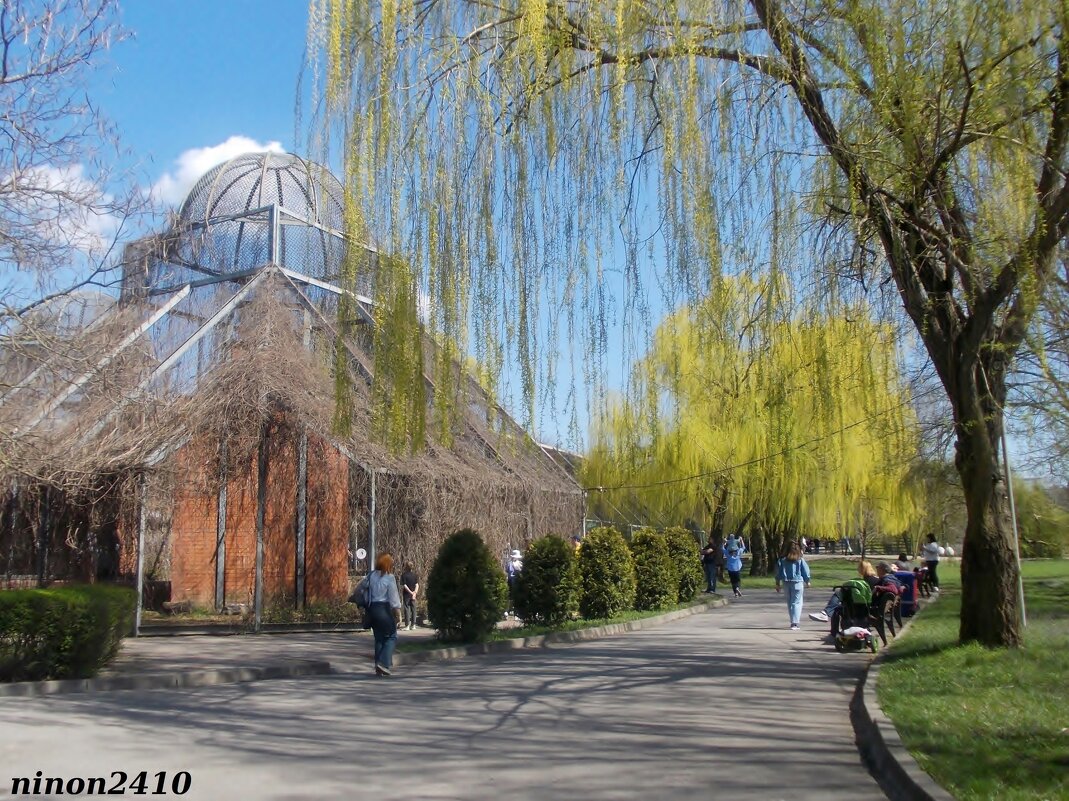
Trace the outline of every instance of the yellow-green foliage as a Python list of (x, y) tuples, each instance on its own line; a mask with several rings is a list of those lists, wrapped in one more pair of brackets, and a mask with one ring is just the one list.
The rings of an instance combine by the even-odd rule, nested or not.
[(768, 279), (741, 278), (720, 280), (707, 301), (671, 316), (657, 329), (652, 350), (636, 367), (630, 400), (616, 402), (585, 465), (584, 480), (590, 486), (629, 487), (618, 494), (635, 494), (656, 514), (707, 520), (726, 486), (729, 514), (737, 520), (753, 509), (760, 520), (826, 536), (856, 525), (861, 514), (871, 515), (883, 531), (901, 531), (917, 512), (906, 472), (916, 447), (916, 426), (906, 390), (900, 380), (892, 331), (872, 321), (862, 306), (790, 315), (789, 299)]
[[(411, 0), (311, 0), (309, 40), (314, 146), (342, 157), (346, 176), (348, 233), (410, 260), (408, 269), (389, 259), (378, 265), (387, 289), (406, 297), (398, 282), (411, 282), (427, 293), (428, 324), (444, 358), (473, 351), (479, 363), (517, 389), (531, 425), (538, 405), (564, 398), (575, 427), (584, 397), (574, 384), (584, 379), (595, 406), (605, 394), (616, 326), (626, 331), (625, 356), (641, 353), (663, 312), (699, 304), (723, 272), (768, 267), (798, 287), (801, 278), (877, 293), (894, 248), (870, 211), (885, 202), (889, 221), (913, 214), (907, 237), (924, 239), (909, 269), (945, 271), (950, 291), (977, 297), (1011, 264), (1022, 294), (1001, 293), (1026, 321), (1037, 291), (1026, 244), (1046, 230), (1035, 214), (1045, 137), (1049, 129), (1066, 11), (1063, 0), (854, 0), (773, 6), (787, 17), (775, 37), (763, 28), (752, 4), (736, 0), (690, 0), (683, 4), (628, 0), (415, 3)], [(790, 384), (777, 388), (772, 361), (746, 379), (767, 389), (769, 428), (754, 428), (731, 447), (758, 454), (788, 443), (809, 417), (849, 426), (849, 406), (818, 385), (815, 405), (780, 415)], [(814, 139), (813, 115), (802, 114), (789, 69), (801, 68), (779, 36), (803, 50), (810, 82), (848, 155)], [(865, 492), (853, 480), (867, 469), (848, 437), (830, 461), (845, 464), (838, 485), (808, 505), (847, 513)], [(851, 340), (849, 325), (814, 338), (797, 315), (755, 321), (754, 336), (771, 337), (770, 325), (794, 329), (801, 357), (826, 358), (837, 338)], [(385, 341), (420, 337), (415, 313), (384, 315)], [(456, 389), (453, 371), (438, 370), (437, 411), (448, 415)], [(862, 396), (881, 384), (870, 369), (849, 379)], [(399, 418), (383, 406), (388, 431), (422, 405), (409, 397)], [(797, 458), (777, 464), (772, 480), (790, 483)], [(419, 381), (395, 381), (390, 397), (422, 392)], [(923, 309), (911, 310), (920, 332), (932, 330)], [(398, 345), (407, 366), (419, 348)], [(831, 230), (812, 225), (814, 218), (835, 220)], [(829, 497), (845, 497), (837, 509), (824, 504)], [(822, 467), (810, 456), (805, 475)]]

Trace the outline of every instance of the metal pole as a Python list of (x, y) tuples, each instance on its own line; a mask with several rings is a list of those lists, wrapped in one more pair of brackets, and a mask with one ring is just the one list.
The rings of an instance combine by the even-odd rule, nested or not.
[(228, 456), (227, 444), (225, 438), (221, 444), (221, 459), (219, 477), (220, 482), (217, 499), (217, 534), (216, 557), (215, 596), (217, 610), (221, 610), (225, 605), (226, 527), (228, 492), (227, 460)]
[(270, 245), (270, 251), (271, 263), (280, 267), (279, 251), (280, 253), (280, 232), (278, 206), (272, 204), (270, 212), (271, 240)]
[(258, 449), (258, 474), (257, 505), (255, 526), (256, 540), (254, 586), (254, 631), (259, 632), (262, 626), (264, 534), (267, 480), (267, 468), (266, 425), (261, 431)]
[(369, 569), (374, 567), (376, 554), (376, 470), (371, 468), (370, 473), (371, 477), (370, 490), (369, 538)]
[(302, 430), (298, 444), (297, 506), (296, 537), (296, 564), (295, 568), (296, 586), (296, 604), (298, 608), (303, 608), (305, 601), (306, 571), (307, 498), (307, 451), (308, 441), (306, 431)]
[(139, 637), (142, 620), (144, 583), (144, 558), (145, 538), (147, 523), (147, 478), (142, 472), (139, 483), (139, 512), (136, 581), (136, 588), (137, 596), (134, 635)]
[(37, 564), (38, 580), (38, 587), (43, 587), (47, 573), (47, 566), (50, 538), (48, 529), (49, 523), (49, 504), (50, 490), (46, 486), (42, 493), (37, 536), (38, 544)]
[(1012, 478), (1008, 456), (1008, 451), (1005, 434), (1005, 425), (1003, 424), (1000, 434), (1003, 455), (1003, 459), (1011, 514), (1011, 520), (1014, 537), (1014, 553), (1017, 572), (1018, 596), (1022, 627), (1027, 627), (1027, 619), (1021, 567), (1018, 526), (1016, 518), (1015, 499), (1012, 484)]

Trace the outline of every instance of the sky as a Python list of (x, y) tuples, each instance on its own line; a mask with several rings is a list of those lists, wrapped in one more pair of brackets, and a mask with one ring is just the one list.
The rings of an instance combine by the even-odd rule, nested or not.
[[(151, 190), (162, 207), (179, 205), (196, 180), (214, 165), (250, 150), (284, 150), (303, 155), (304, 135), (295, 132), (297, 91), (305, 49), (308, 6), (306, 0), (132, 0), (122, 6), (121, 21), (131, 38), (114, 46), (90, 87), (91, 96), (118, 131), (127, 167), (133, 169), (141, 185)], [(564, 443), (563, 424), (557, 431), (540, 431), (542, 439)]]
[[(306, 45), (308, 0), (182, 0), (135, 0), (123, 5), (120, 22), (132, 37), (114, 46), (89, 89), (105, 116), (116, 125), (127, 166), (134, 170), (142, 187), (150, 188), (161, 208), (178, 208), (197, 179), (215, 165), (241, 153), (264, 150), (287, 151), (306, 157), (306, 132), (296, 132), (296, 99)], [(567, 420), (542, 416), (536, 436), (549, 442), (579, 446), (567, 434)], [(518, 408), (518, 386), (508, 381), (500, 401), (516, 415)], [(614, 374), (618, 381), (622, 371), (617, 367)]]
[(133, 37), (114, 46), (91, 91), (104, 114), (116, 125), (128, 163), (163, 203), (179, 205), (194, 181), (210, 167), (247, 150), (294, 150), (295, 99), (306, 39), (307, 3), (303, 0), (137, 0), (124, 5), (120, 19)]

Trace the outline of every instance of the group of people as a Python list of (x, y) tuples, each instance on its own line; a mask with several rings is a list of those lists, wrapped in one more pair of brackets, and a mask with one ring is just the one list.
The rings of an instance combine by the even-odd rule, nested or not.
[(715, 593), (718, 581), (723, 579), (723, 571), (727, 572), (734, 596), (742, 597), (741, 584), (742, 558), (746, 551), (746, 545), (741, 535), (730, 535), (724, 540), (711, 534), (708, 542), (701, 552), (702, 559), (707, 585), (705, 593)]
[[(402, 622), (407, 631), (416, 627), (416, 603), (420, 589), (419, 578), (411, 564), (404, 564), (400, 586), (392, 573), (394, 561), (390, 553), (382, 553), (376, 558), (374, 571), (362, 580), (353, 596), (365, 591), (368, 599), (368, 614), (375, 641), (375, 673), (380, 676), (390, 676), (398, 626)], [(725, 539), (711, 535), (701, 554), (707, 585), (705, 592), (714, 593), (726, 570), (735, 597), (741, 597), (741, 575), (746, 544), (740, 535), (732, 534)], [(800, 542), (791, 542), (776, 566), (775, 585), (777, 592), (786, 592), (790, 630), (799, 630), (805, 588), (810, 587), (811, 573)], [(874, 565), (863, 559), (858, 565), (858, 574), (876, 593), (882, 585), (900, 593), (902, 585), (893, 574), (895, 570), (910, 571), (915, 570), (904, 552), (893, 565), (883, 562)], [(934, 534), (930, 534), (923, 548), (927, 584), (935, 591), (939, 591), (938, 564), (946, 549), (939, 545)], [(830, 624), (832, 633), (836, 633), (842, 606), (841, 592), (836, 589), (823, 610), (809, 615), (811, 620)], [(522, 552), (512, 549), (506, 561), (506, 574), (511, 592), (523, 565)], [(572, 546), (579, 550), (580, 540), (575, 536)]]
[(375, 647), (374, 663), (376, 675), (388, 677), (392, 674), (392, 659), (397, 637), (398, 626), (402, 620), (402, 609), (405, 630), (414, 630), (416, 625), (416, 603), (420, 588), (419, 578), (411, 564), (404, 564), (401, 579), (401, 591), (392, 572), (394, 561), (391, 553), (381, 553), (376, 558), (374, 571), (362, 579), (353, 596), (366, 592), (369, 623), (374, 635)]
[[(776, 591), (786, 593), (790, 630), (799, 630), (805, 588), (810, 586), (811, 578), (810, 568), (804, 558), (804, 538), (788, 545), (783, 557), (777, 561), (775, 576)], [(714, 593), (725, 569), (730, 579), (733, 593), (736, 597), (742, 597), (741, 586), (742, 558), (747, 548), (741, 536), (733, 535), (724, 540), (711, 534), (701, 553), (707, 586), (705, 592)], [(881, 587), (899, 594), (905, 587), (894, 575), (895, 571), (914, 571), (907, 556), (904, 552), (893, 565), (883, 561), (875, 565), (864, 559), (858, 563), (858, 575), (873, 589), (874, 595)], [(929, 534), (922, 551), (926, 567), (917, 570), (923, 573), (923, 578), (934, 591), (939, 592), (938, 563), (947, 550), (939, 545), (934, 534)], [(834, 634), (842, 605), (841, 591), (836, 590), (822, 611), (809, 614), (812, 620), (829, 623)]]
[[(899, 596), (905, 589), (905, 585), (895, 576), (895, 572), (916, 572), (935, 592), (939, 592), (938, 566), (940, 559), (946, 552), (946, 548), (939, 545), (935, 534), (929, 534), (922, 550), (925, 562), (925, 568), (914, 568), (906, 553), (901, 553), (895, 563), (880, 562), (875, 565), (866, 560), (859, 561), (857, 569), (859, 577), (869, 585), (874, 598), (882, 591), (892, 592)], [(810, 586), (811, 574), (799, 543), (792, 542), (783, 557), (777, 562), (776, 575), (776, 592), (786, 589), (790, 630), (799, 630), (804, 588)], [(809, 618), (818, 622), (830, 623), (831, 634), (837, 633), (843, 603), (841, 590), (835, 589), (823, 610), (809, 614)]]

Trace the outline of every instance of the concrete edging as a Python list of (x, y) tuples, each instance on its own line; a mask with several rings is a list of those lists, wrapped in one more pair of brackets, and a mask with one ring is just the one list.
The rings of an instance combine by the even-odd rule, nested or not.
[(321, 675), (333, 672), (329, 661), (301, 661), (295, 663), (253, 667), (213, 669), (159, 673), (128, 676), (109, 676), (97, 678), (18, 682), (0, 685), (0, 698), (21, 697), (36, 697), (48, 695), (126, 690), (152, 690), (200, 687), (224, 684), (242, 683), (270, 679), (292, 678), (310, 675)]
[(725, 598), (718, 596), (686, 608), (672, 611), (664, 614), (627, 622), (527, 637), (521, 637), (463, 646), (447, 647), (418, 651), (395, 653), (393, 660), (395, 665), (410, 665), (456, 659), (469, 656), (502, 653), (523, 649), (544, 647), (551, 644), (589, 641), (643, 629), (680, 619), (728, 604)]
[[(888, 797), (894, 801), (955, 801), (954, 796), (932, 779), (919, 765), (905, 747), (894, 725), (879, 705), (876, 688), (881, 668), (890, 649), (884, 648), (871, 662), (851, 701), (850, 707), (851, 719), (857, 739), (857, 744), (866, 765)], [(901, 636), (912, 623), (914, 618), (910, 618), (896, 636)], [(930, 605), (937, 599), (932, 597), (924, 606)]]

